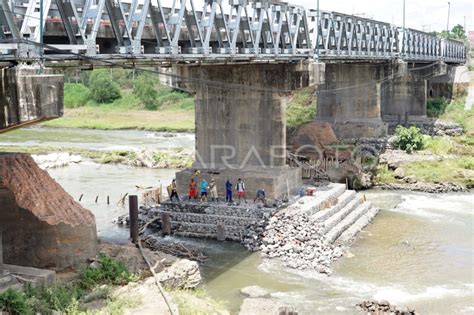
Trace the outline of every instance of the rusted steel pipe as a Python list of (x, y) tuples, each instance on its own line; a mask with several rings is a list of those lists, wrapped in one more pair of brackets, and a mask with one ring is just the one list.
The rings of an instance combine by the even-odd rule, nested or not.
[(138, 225), (138, 197), (135, 195), (130, 195), (129, 198), (129, 208), (130, 230), (130, 237), (133, 243), (136, 244), (138, 243), (139, 230)]

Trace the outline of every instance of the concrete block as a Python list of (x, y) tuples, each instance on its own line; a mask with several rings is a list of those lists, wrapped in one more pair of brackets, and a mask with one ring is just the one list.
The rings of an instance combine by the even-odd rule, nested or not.
[(54, 284), (56, 279), (56, 275), (55, 271), (51, 270), (41, 269), (30, 267), (26, 267), (14, 265), (5, 264), (4, 266), (6, 271), (12, 275), (25, 279), (30, 281), (36, 285), (50, 285)]

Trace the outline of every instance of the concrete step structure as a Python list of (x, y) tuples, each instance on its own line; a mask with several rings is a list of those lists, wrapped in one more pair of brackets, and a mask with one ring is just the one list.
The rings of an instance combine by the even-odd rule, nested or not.
[(326, 220), (324, 222), (324, 229), (325, 233), (329, 232), (329, 231), (343, 220), (349, 215), (353, 213), (354, 210), (360, 206), (363, 202), (363, 201), (362, 197), (358, 196), (354, 196), (354, 197), (347, 205), (343, 207), (336, 213), (332, 216)]
[(327, 242), (332, 243), (345, 231), (353, 225), (359, 218), (367, 213), (372, 206), (370, 202), (364, 202), (355, 209), (348, 214), (336, 225), (329, 230), (326, 234), (326, 238)]
[(311, 216), (311, 220), (318, 221), (323, 221), (327, 219), (336, 213), (341, 209), (346, 206), (349, 202), (355, 198), (356, 194), (356, 192), (351, 190), (345, 190), (344, 193), (339, 196), (337, 204), (328, 209), (322, 210), (318, 212)]
[(337, 242), (343, 243), (347, 243), (354, 239), (354, 238), (358, 233), (360, 231), (372, 221), (373, 219), (378, 213), (380, 209), (375, 207), (372, 207), (367, 213), (363, 215), (351, 226), (342, 233), (336, 241)]

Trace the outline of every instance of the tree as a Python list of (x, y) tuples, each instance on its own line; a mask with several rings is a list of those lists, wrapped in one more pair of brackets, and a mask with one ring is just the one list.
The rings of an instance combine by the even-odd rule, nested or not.
[(89, 86), (91, 94), (92, 99), (99, 103), (109, 103), (121, 97), (120, 90), (119, 86), (111, 80), (108, 70), (95, 70), (91, 73), (89, 81)]
[(460, 40), (465, 40), (466, 38), (466, 34), (463, 26), (459, 24), (458, 24), (454, 26), (451, 31), (452, 37), (452, 38)]
[(133, 92), (138, 98), (142, 102), (146, 109), (153, 110), (157, 109), (158, 105), (157, 101), (158, 93), (154, 86), (153, 79), (143, 75), (134, 81), (134, 85)]

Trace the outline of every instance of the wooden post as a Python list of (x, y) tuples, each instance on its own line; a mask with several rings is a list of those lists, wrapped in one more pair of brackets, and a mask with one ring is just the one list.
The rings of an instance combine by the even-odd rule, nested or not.
[(79, 198), (79, 201), (80, 203), (83, 197), (83, 194), (81, 194)]
[(95, 201), (95, 203), (97, 203), (99, 198), (99, 196), (96, 196)]
[(130, 239), (131, 237), (133, 243), (136, 244), (138, 243), (138, 234), (139, 236), (138, 229), (138, 197), (135, 195), (130, 195), (129, 198), (129, 208), (130, 230)]
[(111, 197), (107, 196), (107, 205), (110, 205), (110, 198)]
[(163, 236), (172, 234), (171, 233), (171, 217), (169, 213), (163, 212), (162, 214), (161, 212), (162, 228), (162, 234)]

